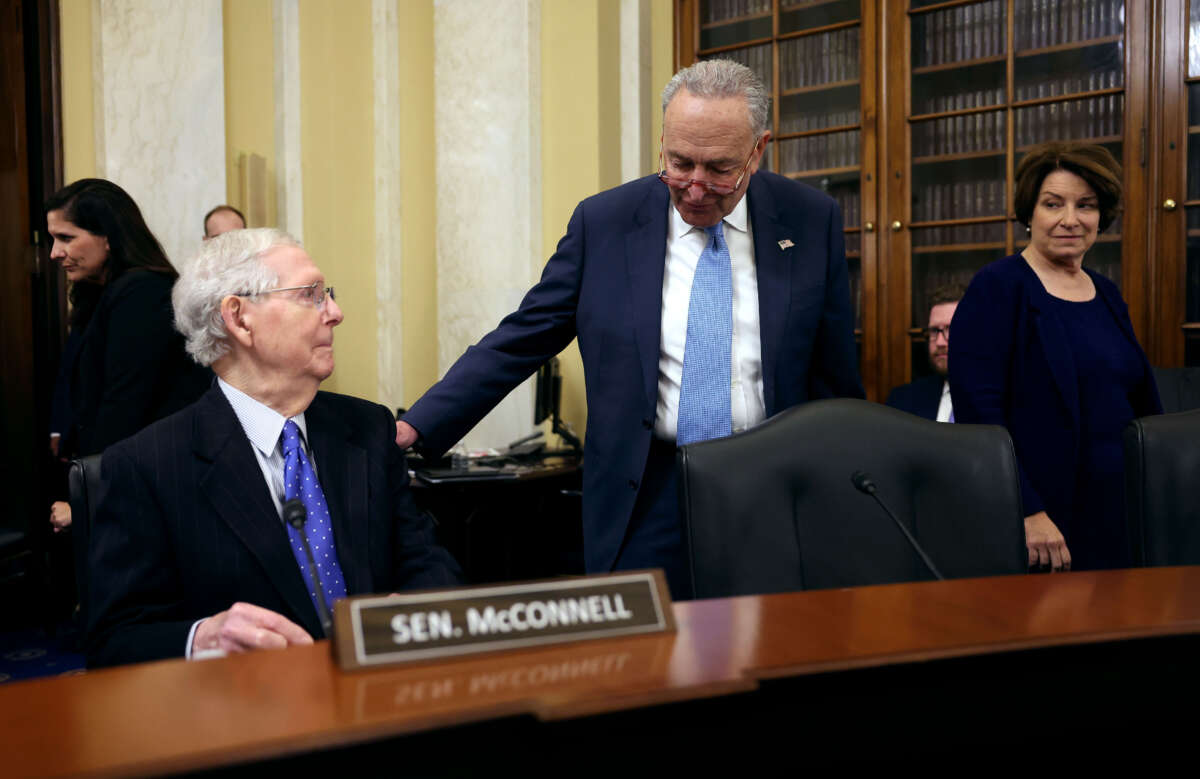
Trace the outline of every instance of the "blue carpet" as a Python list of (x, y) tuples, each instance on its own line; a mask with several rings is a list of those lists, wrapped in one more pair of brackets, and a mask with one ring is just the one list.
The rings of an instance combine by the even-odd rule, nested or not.
[(52, 638), (42, 629), (31, 628), (17, 631), (0, 633), (0, 683), (43, 677), (80, 673), (84, 667), (84, 656), (76, 651), (74, 635), (61, 630)]

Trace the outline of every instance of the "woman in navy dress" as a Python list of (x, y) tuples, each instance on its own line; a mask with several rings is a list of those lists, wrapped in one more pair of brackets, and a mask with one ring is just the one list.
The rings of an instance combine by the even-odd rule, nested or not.
[(1151, 369), (1133, 331), (1127, 308), (1115, 283), (1082, 265), (1087, 251), (1116, 217), (1121, 197), (1121, 167), (1104, 147), (1074, 143), (1046, 143), (1031, 150), (1017, 167), (1014, 208), (1017, 219), (1029, 229), (1030, 241), (1023, 251), (988, 265), (974, 277), (954, 316), (948, 373), (956, 422), (1004, 425), (1012, 436), (1018, 461), (1030, 566), (1058, 570), (1124, 567), (1132, 563), (1124, 516), (1122, 431), (1133, 418), (1162, 412)]
[[(71, 330), (79, 336), (76, 350), (65, 354), (72, 362), (63, 366), (61, 393), (69, 400), (71, 425), (58, 431), (57, 453), (61, 458), (93, 455), (199, 398), (211, 384), (213, 374), (189, 358), (173, 322), (170, 292), (178, 275), (132, 198), (117, 185), (103, 179), (81, 179), (54, 193), (45, 204), (48, 232), (53, 241), (50, 258), (61, 265), (70, 286)], [(50, 520), (56, 532), (71, 524), (70, 506), (61, 500), (51, 505)]]

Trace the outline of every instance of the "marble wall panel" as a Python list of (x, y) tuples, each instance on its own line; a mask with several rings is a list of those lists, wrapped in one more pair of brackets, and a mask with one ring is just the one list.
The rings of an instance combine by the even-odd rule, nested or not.
[[(437, 0), (434, 8), (437, 184), (438, 320), (437, 329), (439, 369), (442, 373), (470, 346), (512, 311), (535, 279), (532, 269), (541, 263), (540, 92), (540, 3), (536, 0)], [(469, 447), (501, 446), (532, 431), (533, 391), (529, 381), (516, 389), (464, 439)]]
[(301, 114), (300, 29), (298, 0), (273, 0), (274, 63), (275, 139), (277, 182), (278, 226), (303, 242), (304, 209), (303, 204), (303, 185), (301, 159)]
[(95, 0), (93, 6), (96, 153), (98, 174), (124, 187), (140, 206), (147, 222), (173, 261), (182, 264), (197, 249), (203, 232), (202, 217), (212, 206), (226, 201), (223, 37), (221, 0), (189, 0), (185, 2), (152, 2), (148, 0)]
[(651, 173), (657, 161), (650, 158), (650, 141), (653, 113), (659, 101), (653, 93), (652, 72), (651, 8), (649, 0), (621, 0), (620, 15), (620, 88), (621, 118), (621, 165), (622, 181), (630, 181)]
[(394, 409), (404, 400), (403, 339), (402, 316), (398, 315), (397, 306), (402, 297), (402, 227), (400, 109), (399, 15), (396, 0), (372, 0), (374, 89), (375, 218), (377, 331), (377, 400)]

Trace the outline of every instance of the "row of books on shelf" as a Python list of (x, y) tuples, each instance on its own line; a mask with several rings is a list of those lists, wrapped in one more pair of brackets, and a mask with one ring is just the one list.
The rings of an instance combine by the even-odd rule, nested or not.
[(913, 67), (929, 66), (1004, 55), (1005, 51), (1005, 0), (988, 0), (977, 4), (960, 6), (913, 16)]
[(912, 208), (912, 218), (914, 222), (924, 222), (1004, 215), (1005, 211), (1005, 181), (1001, 179), (979, 179), (975, 180), (941, 181), (925, 184), (914, 184)]
[(1107, 138), (1121, 135), (1123, 130), (1124, 96), (1119, 93), (1099, 97), (1045, 104), (1018, 109), (1014, 111), (1015, 144), (1022, 147), (1048, 140), (1075, 140), (1091, 138)]
[(856, 26), (826, 33), (791, 39), (780, 42), (780, 77), (782, 88), (786, 90), (829, 83), (855, 80), (859, 78), (860, 45), (860, 28)]
[(855, 130), (790, 139), (777, 142), (781, 168), (784, 172), (796, 172), (843, 168), (859, 165), (861, 144), (859, 131)]
[(735, 61), (746, 66), (759, 76), (769, 93), (772, 89), (772, 48), (770, 44), (766, 44), (747, 48), (737, 49), (720, 53), (705, 59), (727, 59)]
[(942, 246), (983, 245), (994, 247), (1003, 245), (1005, 238), (1005, 222), (989, 222), (972, 224), (918, 228), (911, 229), (913, 250)]
[(952, 92), (942, 92), (925, 95), (914, 101), (914, 113), (919, 114), (936, 113), (980, 107), (1005, 105), (1005, 92), (1003, 84), (992, 87), (981, 88), (969, 81), (964, 80), (955, 85), (960, 88)]
[(1037, 49), (1082, 40), (1101, 38), (1121, 34), (1124, 26), (1124, 2), (1120, 0), (1017, 0), (1014, 12), (1014, 36), (1017, 49)]
[(1038, 71), (1026, 79), (1020, 71), (1016, 75), (1014, 86), (1014, 100), (1018, 102), (1037, 99), (1109, 89), (1123, 86), (1123, 58), (1116, 58), (1108, 67), (1100, 69), (1076, 70), (1053, 72)]
[[(1187, 184), (1187, 200), (1200, 200), (1200, 156), (1197, 152), (1195, 144), (1189, 144), (1189, 152), (1187, 158), (1186, 178)], [(1200, 227), (1196, 223), (1200, 218), (1200, 210), (1193, 208), (1187, 208), (1189, 235), (1196, 235), (1192, 231)], [(1196, 248), (1200, 251), (1200, 245)]]
[(771, 11), (771, 0), (705, 0), (701, 4), (702, 9), (701, 18), (703, 23), (714, 23), (737, 18), (765, 13)]
[(860, 223), (860, 195), (857, 186), (852, 187), (839, 187), (827, 193), (837, 202), (843, 217), (843, 225), (847, 227), (857, 227)]
[(1200, 251), (1193, 249), (1189, 246), (1187, 261), (1185, 306), (1186, 310), (1186, 321), (1193, 322), (1200, 322)]
[(835, 127), (856, 125), (860, 124), (860, 112), (858, 108), (838, 111), (814, 111), (804, 110), (786, 113), (781, 105), (781, 110), (779, 132), (782, 134), (822, 129), (830, 127)]
[(1001, 110), (954, 116), (917, 122), (912, 126), (912, 153), (914, 157), (921, 157), (1002, 150), (1005, 146), (1005, 112)]

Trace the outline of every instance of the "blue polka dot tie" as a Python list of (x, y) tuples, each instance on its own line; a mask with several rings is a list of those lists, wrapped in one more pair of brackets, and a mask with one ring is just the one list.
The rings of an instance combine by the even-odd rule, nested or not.
[(731, 368), (732, 300), (731, 258), (723, 235), (722, 222), (704, 229), (710, 239), (699, 259), (691, 287), (677, 424), (677, 443), (681, 445), (729, 435), (731, 431)]
[[(298, 426), (289, 419), (285, 424), (282, 435), (282, 446), (285, 462), (284, 484), (285, 488), (285, 501), (299, 497), (308, 514), (305, 526), (327, 603), (332, 610), (333, 600), (346, 597), (345, 581), (337, 557), (330, 517), (324, 494), (309, 460), (302, 449)], [(316, 582), (312, 581), (301, 532), (285, 522), (293, 553), (305, 582), (317, 613), (322, 613), (317, 603)]]

